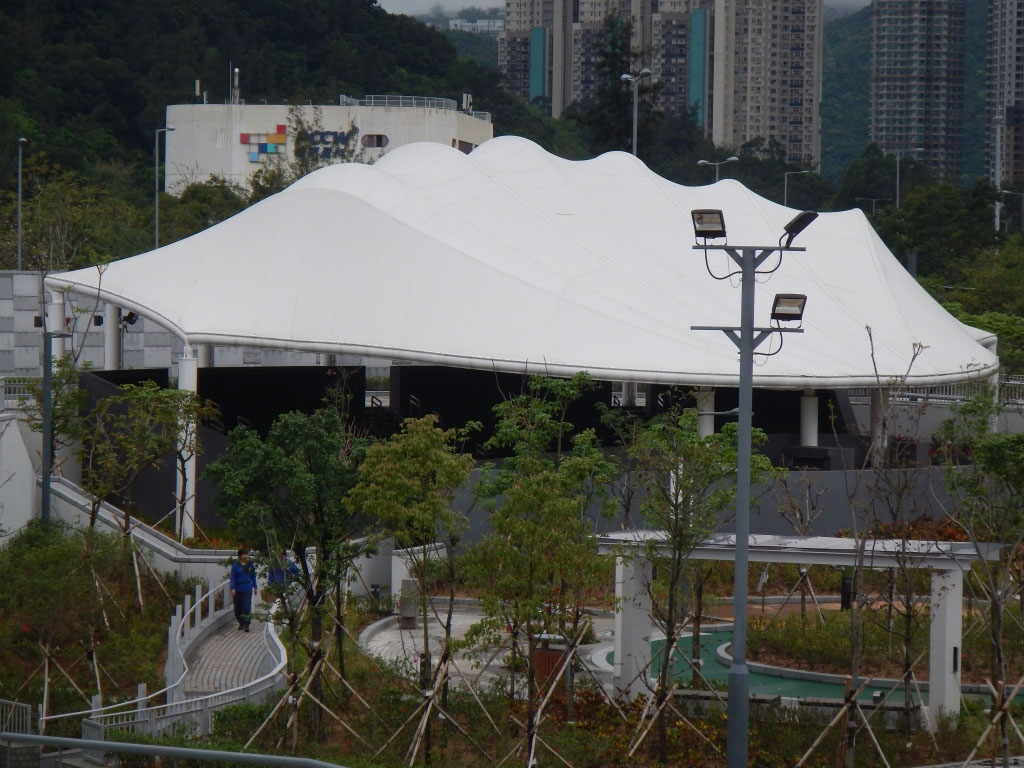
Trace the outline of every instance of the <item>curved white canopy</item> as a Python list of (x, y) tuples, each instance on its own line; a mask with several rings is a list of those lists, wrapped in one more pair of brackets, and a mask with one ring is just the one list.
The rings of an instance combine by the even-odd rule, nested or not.
[[(722, 333), (690, 330), (693, 325), (738, 326), (740, 295), (737, 279), (713, 280), (694, 244), (690, 212), (694, 207), (723, 209), (731, 246), (774, 245), (795, 211), (765, 200), (731, 179), (704, 187), (683, 187), (658, 177), (631, 155), (615, 152), (587, 161), (563, 161), (522, 138), (502, 137), (487, 142), (468, 155), (435, 143), (401, 146), (373, 165), (347, 164), (326, 167), (217, 226), (171, 245), (108, 265), (51, 276), (46, 284), (111, 301), (160, 323), (192, 344), (238, 345), (338, 352), (504, 371), (564, 374), (587, 369), (596, 379), (734, 386), (738, 378), (737, 349)], [(988, 375), (997, 369), (997, 357), (980, 343), (984, 334), (964, 326), (933, 301), (884, 246), (860, 210), (823, 214), (793, 242), (807, 252), (787, 255), (778, 271), (758, 284), (755, 325), (766, 326), (774, 293), (806, 293), (805, 334), (789, 334), (780, 355), (761, 358), (755, 368), (755, 387), (862, 387), (907, 374), (913, 384), (937, 384)], [(719, 276), (735, 269), (724, 253), (708, 252), (710, 268)], [(915, 344), (924, 348), (911, 367)]]

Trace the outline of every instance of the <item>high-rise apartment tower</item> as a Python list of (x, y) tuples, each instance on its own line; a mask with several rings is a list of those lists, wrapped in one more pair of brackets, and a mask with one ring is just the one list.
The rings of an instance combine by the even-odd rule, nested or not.
[(917, 154), (936, 178), (955, 180), (959, 174), (961, 157), (964, 89), (964, 0), (872, 0), (872, 74), (870, 112), (870, 139), (885, 152)]
[(998, 188), (1024, 184), (1024, 0), (989, 0), (987, 60), (987, 109), (986, 170), (989, 181)]
[(716, 145), (737, 148), (758, 137), (781, 144), (787, 162), (815, 168), (820, 161), (820, 116), (823, 27), (821, 0), (715, 0), (713, 117), (712, 137)]

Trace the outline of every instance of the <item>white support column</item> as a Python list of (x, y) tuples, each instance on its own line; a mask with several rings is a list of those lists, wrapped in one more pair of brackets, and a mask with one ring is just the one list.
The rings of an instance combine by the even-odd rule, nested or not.
[(104, 370), (119, 370), (121, 366), (121, 333), (122, 333), (120, 308), (115, 304), (107, 302), (104, 307)]
[(963, 581), (963, 572), (958, 568), (946, 570), (932, 570), (932, 583), (931, 606), (929, 689), (929, 725), (934, 732), (940, 718), (957, 715), (960, 710), (961, 688), (961, 664)]
[[(50, 290), (50, 300), (46, 306), (45, 329), (50, 332), (55, 333), (66, 331), (64, 296), (63, 292), (58, 290)], [(61, 337), (53, 337), (52, 342), (53, 359), (59, 359), (65, 355), (65, 339)]]
[(651, 608), (649, 591), (652, 575), (651, 561), (643, 557), (624, 558), (616, 557), (616, 592), (617, 604), (614, 629), (614, 686), (616, 695), (624, 694), (633, 697), (647, 691), (646, 681), (651, 654), (650, 642), (652, 629)]
[(200, 344), (197, 349), (198, 365), (201, 368), (208, 368), (213, 367), (214, 363), (213, 358), (213, 346), (208, 344)]
[(887, 456), (889, 396), (889, 390), (885, 388), (873, 388), (871, 392), (870, 413), (872, 454), (871, 458), (874, 465), (879, 466), (883, 457)]
[[(184, 481), (186, 488), (182, 488), (180, 473), (176, 472), (175, 482), (176, 486), (176, 498), (180, 500), (184, 494), (184, 513), (176, 523), (176, 531), (179, 536), (179, 540), (183, 541), (195, 535), (194, 529), (197, 467), (196, 455), (192, 454), (185, 463)], [(190, 344), (185, 344), (184, 350), (178, 366), (178, 389), (197, 392), (198, 361)], [(184, 432), (180, 437), (184, 438)]]
[(714, 434), (714, 428), (715, 392), (714, 388), (706, 387), (701, 387), (696, 394), (697, 409), (699, 414), (698, 419), (698, 428), (700, 437), (708, 437)]
[(800, 446), (818, 446), (818, 434), (819, 430), (818, 419), (818, 399), (814, 389), (805, 389), (801, 398), (800, 409)]

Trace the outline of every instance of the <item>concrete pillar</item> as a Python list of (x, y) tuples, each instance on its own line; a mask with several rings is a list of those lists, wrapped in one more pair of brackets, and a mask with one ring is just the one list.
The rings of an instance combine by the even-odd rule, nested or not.
[(183, 620), (183, 627), (182, 636), (183, 644), (187, 647), (191, 639), (193, 632), (191, 625), (192, 613), (192, 595), (184, 595)]
[[(181, 472), (176, 472), (176, 498), (180, 501), (184, 496), (184, 513), (180, 519), (176, 519), (176, 531), (181, 542), (194, 536), (197, 465), (196, 457), (193, 453), (185, 462), (184, 482), (185, 488), (182, 488)], [(178, 366), (178, 389), (197, 392), (198, 362), (191, 345), (186, 344)], [(180, 435), (181, 442), (187, 437), (183, 429)], [(197, 429), (199, 425), (192, 425), (192, 429)]]
[(818, 400), (814, 389), (805, 389), (801, 398), (800, 411), (800, 446), (817, 446), (819, 429), (818, 420)]
[(121, 333), (122, 333), (120, 308), (115, 304), (108, 302), (104, 304), (104, 370), (119, 370), (121, 366)]
[(888, 426), (889, 404), (889, 390), (885, 388), (875, 388), (871, 391), (870, 414), (872, 454), (871, 458), (873, 466), (882, 466), (888, 451)]
[(698, 428), (700, 437), (708, 437), (714, 434), (714, 428), (715, 392), (714, 388), (706, 387), (702, 387), (697, 391), (696, 396), (698, 414)]
[(961, 657), (963, 602), (963, 573), (958, 567), (947, 570), (932, 570), (932, 583), (931, 605), (929, 689), (929, 724), (932, 731), (936, 730), (939, 718), (958, 715), (960, 710), (961, 688)]
[(208, 344), (202, 344), (197, 347), (198, 368), (208, 368), (213, 367), (214, 363), (213, 354), (213, 346)]
[[(51, 333), (66, 331), (64, 295), (62, 291), (56, 290), (50, 290), (50, 299), (46, 305), (45, 329)], [(65, 338), (55, 336), (52, 340), (52, 351), (54, 360), (65, 356)]]
[(650, 639), (652, 630), (651, 605), (649, 592), (652, 576), (651, 561), (643, 557), (624, 558), (617, 556), (615, 586), (617, 602), (614, 633), (614, 687), (616, 695), (636, 696), (648, 691), (646, 683), (651, 657)]

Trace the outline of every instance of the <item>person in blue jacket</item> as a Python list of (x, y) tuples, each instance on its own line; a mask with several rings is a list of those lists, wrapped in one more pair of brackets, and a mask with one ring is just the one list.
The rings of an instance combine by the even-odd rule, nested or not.
[(267, 575), (267, 588), (275, 597), (284, 594), (292, 583), (298, 583), (301, 579), (301, 573), (296, 563), (287, 557), (287, 551), (281, 551), (278, 555), (278, 564), (269, 569)]
[(248, 632), (251, 620), (252, 600), (253, 593), (257, 588), (257, 577), (254, 564), (250, 562), (246, 547), (239, 547), (237, 560), (232, 563), (230, 573), (230, 587), (233, 597), (234, 613), (239, 625), (238, 629)]

